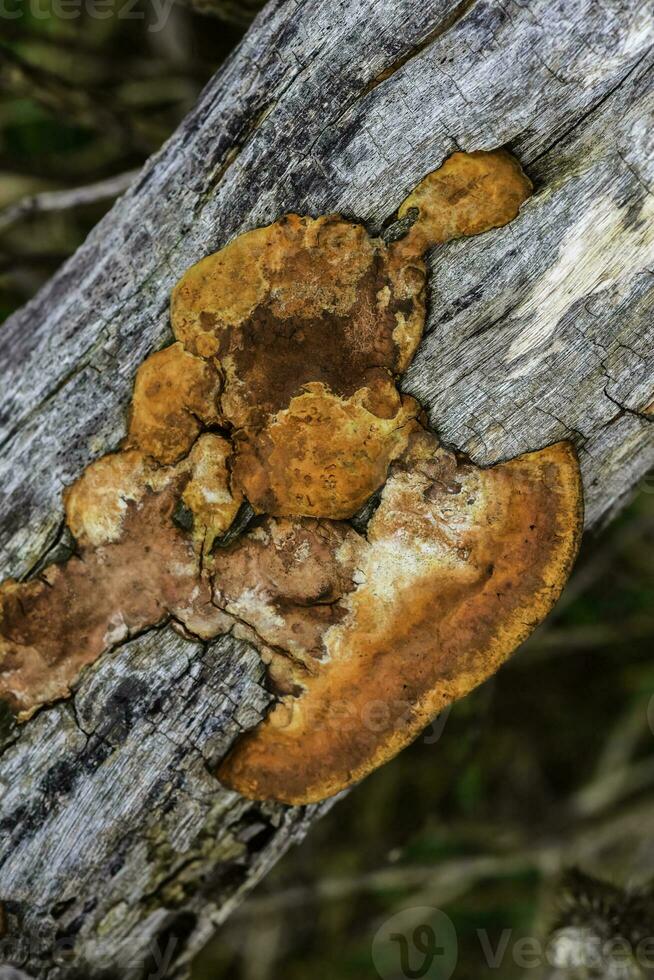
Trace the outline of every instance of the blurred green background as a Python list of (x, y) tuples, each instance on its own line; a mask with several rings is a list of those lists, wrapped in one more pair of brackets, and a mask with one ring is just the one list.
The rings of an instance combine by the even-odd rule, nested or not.
[[(542, 936), (556, 915), (554, 893), (561, 868), (577, 864), (601, 878), (644, 885), (654, 879), (654, 703), (654, 601), (654, 478), (642, 482), (632, 502), (605, 531), (586, 539), (580, 563), (555, 614), (496, 677), (459, 704), (418, 742), (348, 795), (268, 877), (201, 955), (193, 972), (196, 980), (230, 977), (236, 980), (367, 978), (377, 976), (370, 949), (377, 929), (392, 913), (418, 906), (442, 907), (454, 923), (458, 939), (457, 978), (476, 978), (489, 973), (483, 945), (505, 950), (495, 975), (507, 978), (541, 975), (516, 963), (515, 942), (522, 936)], [(237, 44), (258, 0), (197, 0), (198, 9), (167, 3), (164, 18), (150, 0), (114, 4), (109, 18), (90, 16), (83, 2), (66, 7), (61, 0), (3, 0), (0, 23), (0, 321), (26, 301), (80, 243), (149, 154), (156, 150), (192, 105), (201, 87)]]

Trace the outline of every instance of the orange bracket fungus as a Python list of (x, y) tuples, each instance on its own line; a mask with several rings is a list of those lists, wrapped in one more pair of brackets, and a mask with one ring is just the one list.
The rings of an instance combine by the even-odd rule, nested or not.
[(261, 652), (276, 701), (266, 720), (238, 740), (216, 774), (222, 782), (252, 798), (307, 804), (340, 791), (394, 755), (444, 708), (494, 672), (553, 607), (574, 562), (582, 527), (582, 491), (575, 451), (565, 442), (484, 469), (439, 444), (417, 402), (396, 387), (419, 345), (425, 319), (426, 251), (453, 238), (479, 234), (512, 221), (531, 191), (529, 182), (512, 155), (496, 151), (455, 154), (422, 181), (399, 209), (398, 234), (372, 239), (362, 226), (334, 215), (311, 218), (292, 214), (241, 236), (188, 270), (174, 291), (171, 308), (175, 344), (150, 356), (137, 372), (126, 440), (120, 450), (91, 464), (65, 495), (66, 520), (77, 549), (65, 563), (50, 566), (30, 581), (0, 585), (0, 698), (21, 721), (52, 700), (68, 696), (82, 669), (135, 632), (166, 622), (205, 640), (229, 631), (252, 642)]

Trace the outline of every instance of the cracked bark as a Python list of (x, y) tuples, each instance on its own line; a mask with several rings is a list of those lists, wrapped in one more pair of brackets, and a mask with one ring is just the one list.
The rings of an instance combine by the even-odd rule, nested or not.
[[(409, 190), (452, 151), (510, 146), (535, 183), (535, 194), (514, 223), (488, 236), (447, 246), (432, 260), (427, 334), (401, 387), (421, 400), (442, 438), (484, 464), (567, 438), (580, 450), (589, 525), (607, 518), (640, 481), (654, 459), (652, 348), (654, 292), (653, 180), (654, 26), (638, 0), (549, 4), (394, 0), (346, 5), (288, 0), (268, 5), (231, 61), (209, 84), (196, 108), (64, 269), (0, 331), (1, 569), (3, 577), (27, 575), (61, 537), (61, 493), (93, 458), (115, 449), (123, 435), (135, 371), (148, 353), (169, 341), (168, 305), (171, 288), (190, 265), (243, 230), (274, 220), (287, 210), (316, 214), (340, 211), (379, 231)], [(270, 703), (258, 657), (248, 645), (227, 636), (209, 645), (180, 637), (168, 626), (132, 639), (85, 673), (73, 699), (42, 711), (20, 730), (5, 731), (0, 767), (0, 900), (5, 908), (0, 957), (35, 977), (142, 977), (167, 964), (167, 976), (183, 977), (191, 957), (249, 889), (325, 809), (253, 804), (219, 788), (209, 772), (239, 733), (257, 723)]]

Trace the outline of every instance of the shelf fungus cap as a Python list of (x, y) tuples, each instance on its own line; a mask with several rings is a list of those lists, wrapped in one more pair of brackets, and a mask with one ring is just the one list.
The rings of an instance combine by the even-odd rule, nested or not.
[(414, 434), (403, 457), (394, 465), (368, 529), (368, 542), (358, 566), (356, 588), (342, 598), (346, 613), (323, 637), (325, 654), (312, 676), (303, 678), (300, 696), (285, 696), (261, 725), (238, 741), (219, 769), (219, 780), (249, 797), (301, 804), (319, 801), (351, 785), (404, 748), (448, 704), (461, 697), (493, 673), (547, 614), (560, 594), (576, 555), (582, 527), (582, 494), (577, 459), (571, 446), (564, 442), (483, 470), (438, 446), (435, 437), (424, 431)]

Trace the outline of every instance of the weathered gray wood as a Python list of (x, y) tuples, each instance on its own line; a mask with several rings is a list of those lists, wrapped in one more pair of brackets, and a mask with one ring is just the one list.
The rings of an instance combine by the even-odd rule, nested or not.
[(203, 647), (168, 631), (153, 631), (126, 644), (86, 674), (74, 700), (40, 713), (2, 758), (3, 795), (0, 816), (3, 841), (0, 887), (10, 928), (1, 946), (4, 957), (39, 975), (38, 959), (60, 967), (48, 976), (66, 976), (66, 955), (74, 945), (76, 970), (93, 977), (104, 964), (126, 980), (153, 972), (162, 958), (178, 965), (186, 960), (184, 937), (193, 932), (193, 951), (230, 912), (249, 880), (263, 875), (324, 807), (298, 808), (249, 803), (233, 793), (219, 791), (211, 771), (236, 736), (259, 720), (271, 698), (261, 686), (262, 668), (252, 648), (227, 638)]
[[(427, 0), (289, 0), (268, 5), (229, 64), (211, 81), (195, 110), (73, 258), (39, 295), (0, 330), (0, 474), (0, 565), (3, 575), (27, 575), (60, 532), (62, 491), (90, 460), (118, 446), (135, 369), (149, 352), (169, 339), (167, 312), (170, 288), (188, 266), (238, 233), (292, 209), (315, 214), (338, 209), (379, 229), (408, 191), (453, 150), (511, 146), (536, 184), (536, 193), (514, 224), (476, 240), (452, 244), (433, 257), (429, 330), (404, 386), (422, 399), (442, 437), (486, 463), (569, 436), (580, 448), (590, 524), (609, 512), (634, 486), (654, 460), (654, 434), (644, 408), (654, 400), (652, 369), (654, 227), (652, 142), (654, 23), (640, 0), (498, 2)], [(177, 935), (170, 975), (183, 975), (184, 965), (223, 917), (321, 810), (255, 806), (219, 789), (208, 770), (238, 732), (262, 716), (267, 702), (255, 653), (227, 638), (202, 648), (164, 629), (127, 643), (87, 673), (74, 700), (42, 712), (11, 739), (0, 760), (0, 901), (7, 903), (8, 943), (21, 935), (31, 955), (4, 955), (35, 976), (99, 975), (107, 960), (121, 979), (140, 976), (130, 957), (165, 955), (170, 938)], [(75, 956), (54, 962), (56, 937), (71, 939)]]

